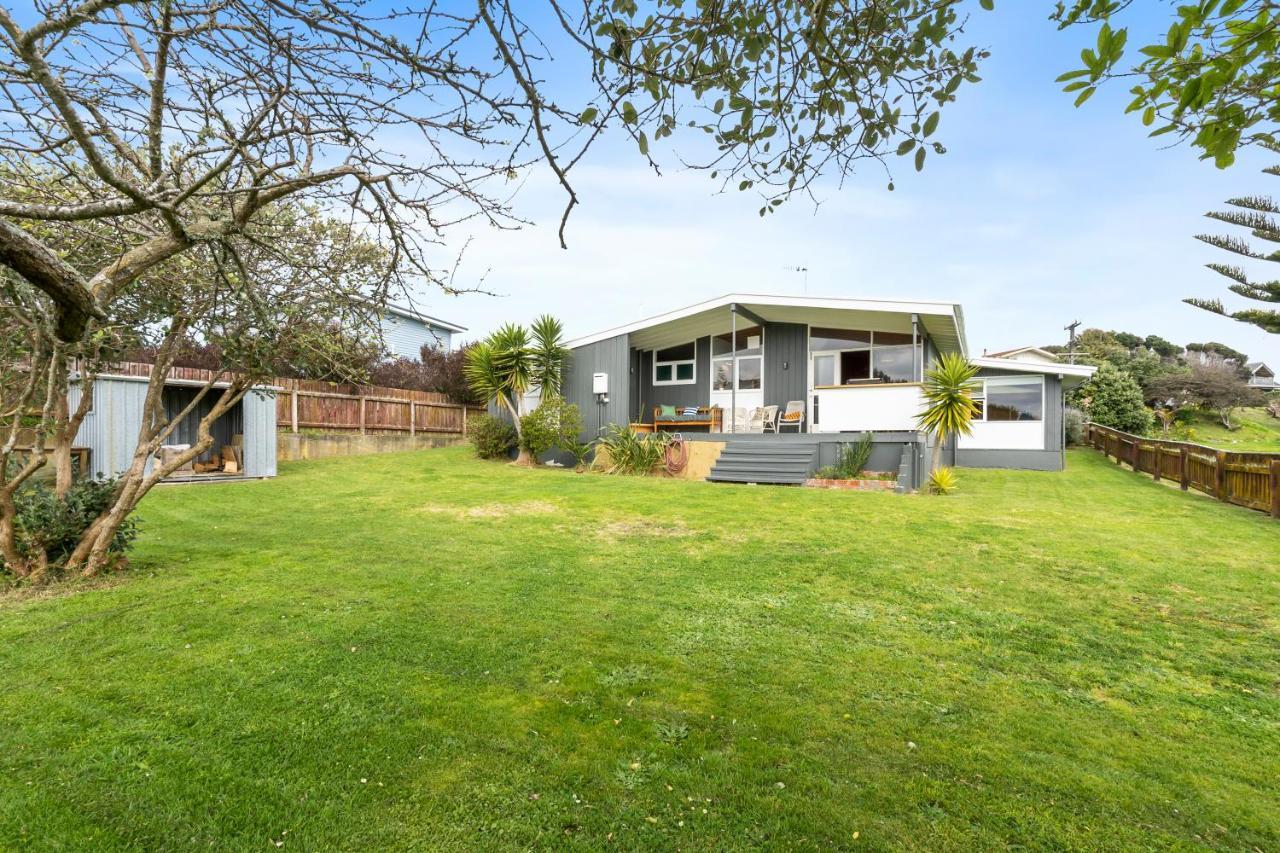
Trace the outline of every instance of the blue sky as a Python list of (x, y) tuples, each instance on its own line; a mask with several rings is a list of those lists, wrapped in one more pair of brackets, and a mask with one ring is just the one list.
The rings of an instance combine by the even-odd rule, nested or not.
[[(1235, 194), (1271, 192), (1274, 179), (1257, 171), (1271, 160), (1245, 153), (1231, 170), (1219, 171), (1184, 146), (1170, 149), (1149, 138), (1135, 117), (1123, 115), (1124, 89), (1102, 92), (1078, 110), (1053, 80), (1078, 64), (1079, 49), (1093, 38), (1085, 28), (1060, 34), (1047, 19), (1050, 3), (1005, 0), (994, 13), (974, 13), (968, 26), (969, 42), (991, 49), (981, 83), (963, 88), (959, 100), (946, 108), (938, 134), (949, 150), (916, 174), (906, 160), (894, 164), (895, 192), (886, 191), (886, 174), (872, 163), (838, 188), (833, 181), (819, 188), (820, 206), (799, 199), (761, 220), (756, 195), (721, 193), (705, 173), (681, 170), (675, 154), (688, 137), (654, 149), (665, 170), (657, 177), (628, 144), (602, 144), (581, 163), (573, 179), (582, 202), (570, 219), (567, 252), (555, 239), (564, 197), (546, 172), (531, 174), (516, 197), (515, 209), (533, 224), (515, 233), (483, 230), (467, 236), (473, 238), (457, 280), (464, 285), (479, 281), (501, 296), (424, 294), (420, 308), (469, 327), (467, 338), (479, 337), (503, 321), (524, 322), (545, 311), (563, 318), (572, 337), (732, 291), (800, 294), (806, 291), (806, 275), (787, 268), (806, 267), (809, 295), (951, 299), (963, 303), (974, 351), (1063, 341), (1067, 322), (1160, 335), (1176, 342), (1219, 340), (1274, 364), (1280, 363), (1280, 338), (1180, 303), (1184, 296), (1221, 296), (1231, 302), (1223, 279), (1202, 266), (1226, 255), (1194, 240), (1193, 234), (1218, 229), (1202, 215)], [(1131, 45), (1164, 30), (1168, 6), (1149, 2), (1132, 21)], [(574, 90), (568, 63), (549, 83)]]

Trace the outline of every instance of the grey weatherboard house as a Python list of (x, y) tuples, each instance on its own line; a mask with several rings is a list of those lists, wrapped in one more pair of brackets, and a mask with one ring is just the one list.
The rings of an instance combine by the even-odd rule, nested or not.
[[(922, 408), (922, 374), (942, 353), (959, 352), (980, 368), (977, 394), (980, 410), (971, 435), (943, 449), (945, 462), (959, 466), (1059, 470), (1065, 466), (1064, 391), (1090, 378), (1094, 367), (991, 357), (969, 357), (961, 305), (951, 302), (731, 294), (569, 341), (571, 353), (564, 396), (582, 410), (586, 440), (610, 424), (644, 423), (660, 429), (680, 429), (680, 419), (658, 422), (659, 407), (717, 407), (723, 415), (710, 429), (681, 430), (687, 439), (719, 441), (725, 444), (709, 480), (797, 483), (817, 468), (834, 462), (840, 447), (869, 432), (874, 444), (869, 470), (898, 471), (900, 488), (918, 488), (926, 477), (931, 439), (916, 428), (915, 417)], [(784, 422), (783, 431), (762, 431), (753, 410), (790, 404), (803, 414), (797, 422)]]

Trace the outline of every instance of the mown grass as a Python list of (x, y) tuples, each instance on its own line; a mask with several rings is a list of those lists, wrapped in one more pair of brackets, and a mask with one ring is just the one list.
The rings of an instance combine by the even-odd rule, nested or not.
[(948, 498), (734, 486), (523, 470), (472, 461), (462, 449), (289, 464), (275, 482), (161, 489), (146, 501), (134, 572), (106, 587), (0, 605), (0, 847), (80, 849), (497, 849), (992, 848), (1280, 848), (1280, 569), (1280, 523), (1154, 484), (1084, 451), (1072, 453), (1067, 474), (964, 470), (962, 493)]
[(1244, 452), (1280, 452), (1280, 419), (1270, 416), (1264, 407), (1247, 407), (1234, 410), (1232, 414), (1233, 429), (1229, 430), (1223, 426), (1219, 417), (1214, 413), (1195, 410), (1188, 412), (1189, 422), (1178, 426), (1172, 438), (1199, 443), (1225, 450)]

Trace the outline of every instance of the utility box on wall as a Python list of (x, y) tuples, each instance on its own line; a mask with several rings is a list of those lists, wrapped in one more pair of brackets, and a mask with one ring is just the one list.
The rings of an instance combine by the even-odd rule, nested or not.
[(593, 373), (593, 389), (592, 393), (598, 395), (608, 394), (608, 373)]

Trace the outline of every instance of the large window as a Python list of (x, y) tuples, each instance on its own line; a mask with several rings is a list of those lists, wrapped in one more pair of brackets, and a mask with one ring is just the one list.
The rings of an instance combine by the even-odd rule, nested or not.
[(712, 337), (713, 366), (712, 371), (712, 391), (733, 391), (736, 373), (737, 391), (760, 390), (762, 386), (763, 364), (763, 330), (758, 325), (737, 330), (736, 347), (736, 372), (734, 368), (734, 335), (730, 332)]
[(974, 393), (974, 399), (978, 407), (974, 420), (987, 422), (1042, 421), (1044, 409), (1044, 381), (1042, 376), (1025, 377), (1009, 376), (980, 379)]
[(911, 334), (823, 328), (813, 328), (810, 332), (810, 352), (812, 356), (813, 382), (815, 387), (846, 385), (913, 382), (921, 353), (920, 343), (913, 346)]
[(688, 343), (656, 351), (654, 355), (653, 385), (669, 385), (692, 384), (696, 383), (696, 347), (694, 342)]

